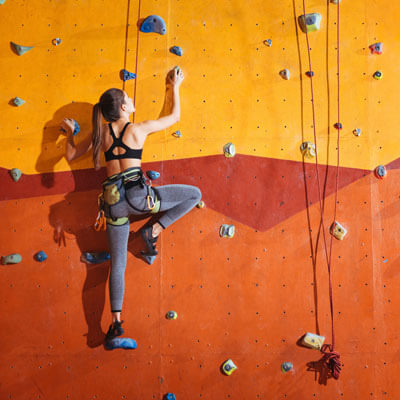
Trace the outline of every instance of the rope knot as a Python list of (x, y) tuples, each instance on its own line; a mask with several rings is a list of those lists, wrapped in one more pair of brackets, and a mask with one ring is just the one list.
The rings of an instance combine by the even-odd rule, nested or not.
[(321, 351), (324, 355), (323, 356), (322, 361), (324, 361), (331, 371), (332, 375), (334, 379), (338, 379), (341, 371), (340, 354), (332, 349), (332, 346), (329, 344), (324, 344), (321, 349)]

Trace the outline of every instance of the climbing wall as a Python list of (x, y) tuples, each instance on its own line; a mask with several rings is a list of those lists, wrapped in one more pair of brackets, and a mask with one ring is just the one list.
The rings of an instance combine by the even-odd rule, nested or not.
[[(339, 21), (336, 5), (328, 1), (306, 0), (306, 12), (321, 14), (321, 29), (308, 34), (313, 76), (313, 99), (311, 94), (306, 36), (296, 20), (304, 13), (302, 0), (263, 1), (105, 0), (6, 0), (0, 7), (0, 68), (3, 84), (0, 108), (0, 214), (0, 256), (20, 254), (22, 262), (0, 266), (2, 361), (0, 365), (0, 399), (161, 399), (172, 393), (179, 399), (289, 399), (397, 399), (400, 394), (397, 378), (400, 371), (399, 264), (400, 185), (399, 104), (400, 82), (397, 78), (400, 8), (395, 1), (341, 0)], [(63, 117), (74, 118), (80, 125), (76, 143), (91, 134), (91, 113), (102, 92), (112, 87), (124, 88), (133, 98), (136, 84), (136, 121), (155, 119), (165, 111), (165, 75), (176, 64), (186, 73), (181, 89), (181, 119), (174, 127), (150, 136), (144, 150), (143, 169), (162, 173), (155, 185), (175, 183), (194, 184), (201, 189), (206, 208), (196, 208), (161, 234), (159, 256), (150, 267), (139, 257), (143, 244), (137, 233), (146, 220), (132, 220), (123, 311), (125, 335), (137, 340), (137, 350), (105, 350), (104, 337), (111, 320), (108, 292), (109, 263), (89, 264), (80, 261), (83, 252), (108, 250), (105, 233), (93, 231), (98, 195), (106, 170), (93, 171), (90, 154), (70, 163), (64, 158), (66, 137), (58, 129)], [(334, 218), (336, 193), (336, 220), (349, 231), (342, 241), (332, 241), (331, 270), (335, 351), (339, 353), (342, 370), (337, 380), (326, 369), (321, 352), (301, 345), (306, 332), (324, 336), (326, 344), (333, 344), (326, 252), (330, 251), (329, 227)], [(149, 15), (161, 15), (167, 26), (166, 35), (138, 32), (141, 22)], [(299, 145), (308, 140), (317, 145), (318, 167), (314, 158), (303, 158)], [(340, 144), (333, 124), (338, 123), (337, 36), (339, 22)], [(219, 236), (222, 223), (236, 226), (232, 239)], [(220, 367), (230, 358), (238, 368), (227, 376)], [(122, 68), (137, 74), (136, 80), (121, 81)], [(18, 56), (10, 42), (34, 48)], [(234, 143), (236, 156), (224, 157), (224, 144)], [(368, 46), (382, 41), (383, 54), (373, 54)], [(378, 165), (386, 167), (386, 176), (379, 180), (374, 171)], [(23, 176), (15, 183), (9, 172), (17, 167)], [(168, 50), (175, 44), (184, 50), (181, 58)], [(33, 256), (42, 249), (48, 258), (40, 263)], [(169, 310), (178, 312), (176, 321), (164, 318)], [(339, 179), (336, 187), (337, 150), (340, 156)], [(26, 101), (20, 107), (13, 104), (15, 96)], [(286, 373), (281, 369), (284, 362), (293, 367)], [(324, 235), (321, 226), (321, 204), (323, 208)], [(279, 72), (289, 70), (289, 80)], [(381, 71), (381, 80), (372, 76)], [(180, 139), (172, 134), (179, 129)]]

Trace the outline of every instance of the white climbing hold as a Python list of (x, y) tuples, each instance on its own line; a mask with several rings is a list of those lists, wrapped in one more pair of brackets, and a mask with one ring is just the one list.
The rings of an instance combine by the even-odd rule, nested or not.
[(13, 100), (13, 104), (16, 106), (20, 106), (24, 104), (25, 102), (24, 100), (18, 97), (15, 97)]
[(347, 230), (339, 223), (336, 221), (331, 225), (330, 230), (330, 232), (335, 238), (339, 240), (343, 240), (344, 236), (347, 234)]
[(303, 142), (300, 147), (301, 152), (304, 157), (309, 158), (315, 157), (316, 153), (315, 150), (315, 146), (312, 142), (306, 141), (307, 142)]
[(232, 143), (230, 142), (224, 145), (224, 153), (225, 157), (226, 157), (230, 158), (235, 156), (236, 152), (235, 145)]
[(288, 80), (290, 79), (290, 71), (288, 69), (284, 69), (280, 71), (279, 74), (283, 79)]

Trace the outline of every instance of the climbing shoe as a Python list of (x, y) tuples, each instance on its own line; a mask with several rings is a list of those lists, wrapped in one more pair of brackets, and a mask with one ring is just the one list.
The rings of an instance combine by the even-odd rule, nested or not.
[(153, 238), (152, 233), (152, 226), (144, 228), (143, 227), (140, 231), (142, 237), (146, 245), (147, 251), (140, 252), (144, 255), (150, 256), (154, 256), (158, 254), (158, 252), (156, 249), (155, 244), (158, 240), (158, 236)]
[(118, 336), (121, 336), (124, 332), (123, 327), (122, 329), (121, 324), (125, 321), (115, 321), (114, 323), (110, 325), (109, 329), (106, 335), (106, 341), (110, 340)]

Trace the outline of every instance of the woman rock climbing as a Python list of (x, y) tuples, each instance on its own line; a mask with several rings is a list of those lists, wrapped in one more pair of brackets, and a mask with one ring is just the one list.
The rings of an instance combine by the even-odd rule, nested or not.
[[(111, 257), (111, 269), (109, 283), (112, 322), (106, 336), (106, 341), (123, 334), (122, 322), (120, 318), (125, 286), (124, 277), (127, 259), (127, 248), (129, 232), (129, 214), (142, 215), (159, 212), (164, 212), (157, 222), (140, 230), (141, 235), (146, 245), (147, 251), (143, 253), (148, 256), (155, 256), (157, 252), (155, 244), (161, 232), (192, 209), (201, 200), (201, 193), (198, 187), (180, 184), (160, 186), (153, 188), (141, 171), (141, 161), (142, 151), (147, 135), (167, 128), (179, 121), (180, 112), (179, 88), (184, 78), (183, 72), (176, 66), (167, 76), (167, 86), (173, 93), (173, 103), (171, 113), (156, 120), (149, 120), (137, 123), (130, 123), (129, 116), (136, 111), (131, 98), (124, 91), (114, 88), (108, 90), (101, 95), (99, 103), (94, 106), (92, 119), (93, 125), (92, 137), (75, 146), (73, 140), (74, 120), (65, 118), (60, 126), (67, 131), (66, 158), (70, 161), (93, 149), (94, 169), (100, 169), (100, 153), (104, 151), (106, 163), (107, 179), (102, 183), (103, 191), (100, 202), (106, 218), (106, 228)], [(102, 124), (102, 116), (109, 124)]]

